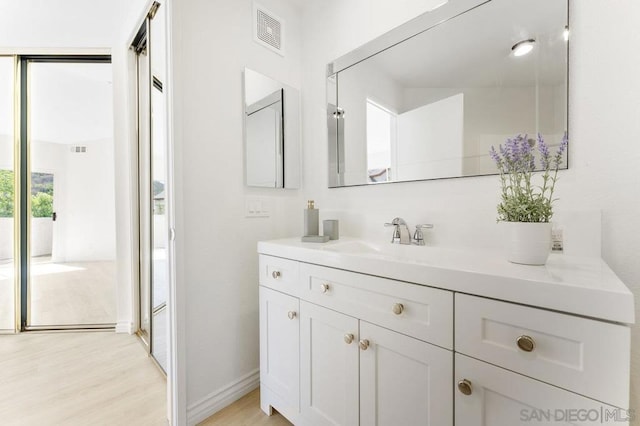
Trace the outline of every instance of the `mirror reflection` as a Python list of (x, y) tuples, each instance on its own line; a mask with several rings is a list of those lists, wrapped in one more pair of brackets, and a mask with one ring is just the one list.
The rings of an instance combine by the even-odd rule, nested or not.
[(299, 174), (298, 166), (299, 144), (299, 92), (294, 89), (250, 69), (245, 69), (244, 76), (244, 98), (245, 118), (244, 122), (245, 148), (245, 177), (247, 186), (270, 188), (298, 188)]
[(551, 146), (559, 145), (567, 128), (567, 104), (568, 4), (566, 0), (492, 0), (357, 63), (344, 67), (329, 78), (329, 165), (330, 187), (493, 174), (498, 173), (488, 153), (491, 146), (497, 146), (516, 134), (528, 134), (533, 141), (539, 132)]

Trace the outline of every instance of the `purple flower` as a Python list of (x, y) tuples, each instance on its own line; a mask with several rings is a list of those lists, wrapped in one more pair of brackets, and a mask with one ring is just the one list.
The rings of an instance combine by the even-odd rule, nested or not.
[(549, 149), (540, 133), (538, 133), (537, 140), (538, 148), (541, 158), (541, 166), (543, 170), (548, 170), (550, 162), (550, 154)]
[[(501, 162), (501, 158), (499, 154), (496, 151), (494, 146), (492, 146), (489, 152), (490, 156), (494, 161), (498, 166)], [(499, 147), (502, 148), (502, 146)]]
[(563, 156), (567, 148), (568, 144), (568, 136), (566, 132), (565, 131), (564, 135), (557, 152), (555, 156), (554, 157), (554, 164), (556, 168), (558, 168), (562, 162), (563, 158)]

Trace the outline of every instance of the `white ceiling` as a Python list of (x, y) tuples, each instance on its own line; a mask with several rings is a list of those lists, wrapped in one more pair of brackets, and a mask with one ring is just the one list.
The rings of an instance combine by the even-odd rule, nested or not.
[(31, 63), (30, 68), (30, 130), (31, 140), (67, 144), (75, 144), (113, 138), (112, 64), (66, 63)]
[(124, 27), (131, 22), (130, 16), (140, 10), (148, 2), (144, 0), (0, 0), (0, 48), (7, 50), (13, 48), (48, 48), (52, 47), (67, 48), (104, 48), (113, 46), (125, 33), (131, 30)]

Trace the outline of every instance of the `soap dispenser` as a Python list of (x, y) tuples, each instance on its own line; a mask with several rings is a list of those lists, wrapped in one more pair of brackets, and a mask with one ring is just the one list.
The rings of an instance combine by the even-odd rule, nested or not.
[(307, 209), (304, 210), (304, 236), (319, 236), (319, 210), (314, 207), (314, 203), (313, 199), (308, 201)]

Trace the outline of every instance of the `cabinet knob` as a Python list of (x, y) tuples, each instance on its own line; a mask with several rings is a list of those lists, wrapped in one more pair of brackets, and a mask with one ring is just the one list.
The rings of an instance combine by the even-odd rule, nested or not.
[(461, 393), (468, 396), (472, 394), (472, 385), (470, 381), (466, 379), (464, 379), (458, 382), (458, 388)]
[(403, 313), (404, 309), (404, 305), (400, 303), (396, 303), (395, 305), (394, 303), (392, 310), (394, 314), (399, 315)]
[(296, 318), (297, 314), (295, 311), (289, 311), (287, 315), (290, 320), (294, 320), (292, 319)]
[(321, 288), (322, 293), (327, 293), (330, 289), (330, 285), (327, 283), (323, 283), (320, 288)]
[(279, 279), (281, 276), (281, 272), (277, 270), (274, 270), (271, 275), (272, 275), (273, 279)]
[(360, 340), (359, 345), (360, 349), (363, 350), (363, 351), (368, 349), (370, 344), (369, 340), (365, 339), (364, 340)]
[(535, 342), (532, 337), (525, 335), (521, 335), (523, 336), (519, 336), (516, 343), (517, 343), (518, 348), (525, 352), (532, 352), (535, 348)]
[(344, 335), (344, 340), (346, 344), (350, 344), (352, 343), (354, 339), (354, 335), (349, 333)]

